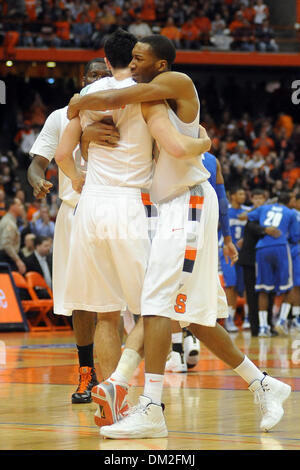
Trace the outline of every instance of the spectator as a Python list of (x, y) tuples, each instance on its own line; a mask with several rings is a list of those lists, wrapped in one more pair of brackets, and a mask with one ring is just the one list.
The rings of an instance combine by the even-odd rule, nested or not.
[(38, 218), (34, 221), (33, 227), (34, 233), (38, 236), (42, 236), (46, 237), (51, 238), (53, 239), (54, 235), (54, 231), (55, 225), (53, 221), (51, 221), (50, 216), (49, 210), (48, 206), (42, 206), (40, 209), (40, 214)]
[(206, 16), (203, 9), (200, 9), (197, 15), (194, 20), (194, 23), (199, 32), (199, 40), (201, 45), (211, 45), (210, 38), (211, 27), (211, 23), (210, 19)]
[(274, 30), (269, 26), (269, 22), (266, 18), (261, 24), (256, 25), (256, 28), (255, 33), (257, 41), (256, 45), (257, 49), (261, 52), (276, 52), (280, 49), (275, 41), (275, 35)]
[(88, 48), (91, 44), (91, 39), (93, 31), (92, 24), (88, 21), (89, 19), (87, 15), (86, 14), (82, 14), (79, 22), (73, 24), (72, 27), (72, 32), (74, 39), (74, 44), (76, 47), (83, 48)]
[(50, 14), (44, 14), (43, 19), (36, 38), (36, 46), (39, 47), (60, 47), (61, 43), (60, 38), (56, 36), (56, 30), (55, 25), (53, 22)]
[(143, 5), (141, 12), (141, 19), (147, 22), (152, 22), (156, 20), (156, 13), (155, 9), (156, 5), (155, 4), (155, 0), (144, 0)]
[(173, 18), (169, 17), (166, 24), (161, 30), (160, 34), (169, 38), (173, 43), (175, 47), (179, 49), (181, 46), (181, 33), (179, 29), (175, 26)]
[(140, 39), (147, 36), (152, 34), (152, 31), (149, 25), (143, 21), (140, 14), (136, 14), (136, 18), (132, 24), (128, 27), (128, 32), (132, 34), (138, 38), (136, 39)]
[(265, 166), (265, 160), (262, 155), (259, 151), (256, 151), (250, 159), (245, 163), (244, 168), (247, 170), (251, 170), (255, 168), (259, 169)]
[(37, 127), (31, 125), (30, 121), (25, 120), (23, 125), (21, 129), (17, 133), (15, 137), (14, 141), (18, 148), (16, 153), (19, 161), (20, 166), (23, 168), (27, 168), (29, 163), (29, 151), (33, 144), (36, 139), (39, 132)]
[(231, 50), (239, 50), (249, 52), (253, 52), (255, 49), (255, 37), (252, 26), (250, 24), (246, 19), (247, 18), (242, 18), (242, 26), (235, 28), (232, 34), (233, 38), (233, 42), (231, 44)]
[(13, 171), (9, 165), (5, 164), (0, 166), (2, 175), (1, 176), (1, 180), (2, 186), (5, 192), (8, 196), (12, 196), (14, 195), (13, 188), (13, 183), (15, 176), (14, 172)]
[(200, 49), (199, 36), (199, 31), (195, 25), (194, 22), (194, 18), (190, 18), (183, 24), (181, 29), (182, 37), (182, 42), (184, 46), (185, 49)]
[(61, 45), (62, 47), (66, 47), (70, 45), (70, 41), (71, 25), (69, 13), (66, 11), (60, 11), (55, 22), (56, 32), (57, 36), (61, 41)]
[(249, 3), (241, 6), (241, 11), (243, 15), (251, 25), (252, 23), (253, 25), (256, 12), (254, 8), (254, 1), (252, 0), (250, 0)]
[(265, 157), (269, 154), (269, 152), (275, 148), (275, 145), (274, 140), (269, 137), (268, 137), (267, 133), (265, 129), (262, 129), (260, 133), (259, 137), (254, 140), (253, 145), (254, 150), (259, 150), (261, 154)]
[(26, 270), (27, 272), (32, 271), (37, 272), (43, 276), (46, 282), (51, 289), (52, 287), (52, 258), (50, 254), (51, 249), (52, 245), (52, 240), (47, 237), (40, 236), (35, 238), (34, 245), (34, 252), (29, 256), (25, 260)]
[(238, 29), (242, 28), (244, 24), (243, 21), (244, 18), (242, 13), (243, 12), (239, 11), (237, 12), (236, 12), (234, 20), (229, 24), (229, 29), (232, 36), (234, 36), (235, 31)]
[(244, 141), (240, 140), (237, 144), (235, 153), (232, 154), (229, 159), (231, 164), (235, 167), (240, 167), (240, 166), (244, 167), (248, 158), (248, 156), (246, 152), (246, 145)]
[(14, 199), (7, 200), (6, 207), (6, 214), (2, 218), (0, 222), (0, 262), (8, 263), (11, 269), (11, 270), (18, 271), (22, 274), (25, 274), (26, 268), (20, 256), (20, 233), (17, 224), (17, 218), (21, 216), (23, 209), (22, 203), (16, 198)]
[(267, 5), (265, 4), (264, 4), (263, 0), (256, 0), (256, 4), (254, 7), (255, 12), (254, 23), (256, 25), (262, 25), (263, 21), (269, 18), (269, 10)]
[(23, 260), (28, 257), (32, 255), (34, 251), (35, 247), (34, 240), (35, 242), (36, 235), (32, 233), (27, 233), (24, 238), (24, 245), (21, 249), (21, 255), (23, 259)]

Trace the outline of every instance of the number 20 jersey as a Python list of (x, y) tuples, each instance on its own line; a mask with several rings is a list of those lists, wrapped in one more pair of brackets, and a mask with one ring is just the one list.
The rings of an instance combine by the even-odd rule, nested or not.
[(257, 221), (260, 225), (265, 227), (272, 226), (278, 228), (281, 232), (280, 237), (276, 238), (267, 235), (261, 238), (257, 243), (256, 248), (260, 248), (275, 245), (286, 245), (290, 241), (294, 243), (298, 242), (300, 237), (299, 224), (298, 224), (295, 212), (283, 205), (277, 203), (272, 205), (264, 205), (252, 211), (248, 215), (248, 220), (253, 221)]

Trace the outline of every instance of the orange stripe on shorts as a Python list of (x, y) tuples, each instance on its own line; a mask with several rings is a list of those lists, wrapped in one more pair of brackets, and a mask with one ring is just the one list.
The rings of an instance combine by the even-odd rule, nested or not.
[(201, 208), (203, 206), (204, 198), (203, 196), (199, 196), (195, 195), (190, 197), (189, 206), (191, 208)]
[(148, 204), (152, 205), (153, 204), (150, 199), (150, 194), (148, 193), (141, 193), (141, 195), (142, 201), (144, 205), (150, 205)]
[(194, 261), (196, 259), (197, 249), (192, 247), (187, 247), (185, 253), (185, 259), (188, 259)]

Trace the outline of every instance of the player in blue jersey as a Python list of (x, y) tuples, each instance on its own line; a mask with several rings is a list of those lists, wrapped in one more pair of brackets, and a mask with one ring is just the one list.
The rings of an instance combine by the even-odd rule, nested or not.
[[(288, 326), (288, 316), (292, 305), (292, 312), (293, 318), (292, 325), (296, 330), (300, 331), (300, 243), (294, 243), (289, 239), (290, 250), (292, 259), (293, 273), (293, 287), (287, 294), (281, 306), (279, 318), (275, 329), (280, 333), (286, 335), (289, 333)], [(290, 199), (286, 206), (290, 208), (295, 212), (298, 224), (300, 228), (300, 211), (296, 208), (300, 209), (300, 193), (296, 196), (290, 193)]]
[[(223, 255), (225, 260), (232, 265), (238, 260), (238, 252), (232, 241), (230, 230), (228, 213), (229, 205), (226, 194), (223, 177), (220, 164), (216, 157), (207, 151), (203, 156), (203, 163), (205, 167), (210, 173), (209, 181), (215, 190), (217, 194), (219, 205), (219, 216), (220, 232), (224, 241), (223, 250)], [(167, 361), (165, 370), (171, 372), (186, 372), (188, 368), (194, 367), (199, 362), (200, 344), (198, 339), (187, 329), (184, 340), (182, 331), (177, 322), (173, 322), (172, 329), (172, 351)]]
[[(220, 263), (224, 280), (224, 286), (227, 298), (229, 309), (229, 315), (225, 322), (225, 328), (230, 332), (238, 331), (238, 329), (234, 322), (234, 317), (236, 310), (238, 295), (243, 298), (245, 287), (244, 289), (243, 271), (241, 266), (229, 264), (224, 255), (224, 251), (220, 250)], [(243, 205), (246, 198), (246, 194), (243, 188), (237, 187), (230, 190), (230, 199), (231, 205), (228, 210), (229, 223), (232, 242), (239, 251), (239, 243), (242, 241), (244, 229), (247, 222), (246, 218), (240, 220), (239, 216), (245, 212), (246, 207)]]
[(292, 243), (298, 243), (300, 238), (300, 231), (295, 212), (286, 207), (290, 199), (290, 194), (284, 192), (279, 195), (278, 202), (274, 204), (263, 205), (248, 214), (248, 220), (252, 221), (256, 221), (263, 226), (272, 226), (277, 227), (282, 234), (276, 238), (266, 235), (259, 240), (256, 245), (256, 264), (257, 268), (256, 284), (255, 288), (259, 293), (259, 336), (267, 337), (271, 336), (270, 327), (267, 322), (267, 314), (269, 303), (268, 293), (273, 292), (281, 294), (286, 294), (293, 286), (292, 271), (292, 263), (288, 239)]

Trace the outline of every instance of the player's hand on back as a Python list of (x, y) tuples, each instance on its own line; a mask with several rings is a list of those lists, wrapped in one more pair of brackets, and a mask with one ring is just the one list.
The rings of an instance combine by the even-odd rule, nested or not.
[(81, 152), (83, 157), (87, 160), (88, 154), (88, 149), (90, 142), (109, 147), (116, 147), (120, 138), (120, 135), (111, 118), (107, 118), (99, 122), (96, 122), (86, 127), (83, 132), (81, 138)]
[(270, 236), (274, 238), (279, 238), (281, 236), (281, 232), (278, 228), (271, 226), (265, 228), (265, 233)]

